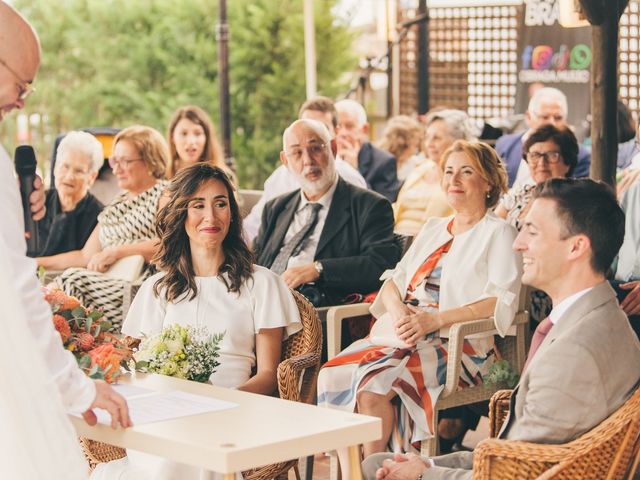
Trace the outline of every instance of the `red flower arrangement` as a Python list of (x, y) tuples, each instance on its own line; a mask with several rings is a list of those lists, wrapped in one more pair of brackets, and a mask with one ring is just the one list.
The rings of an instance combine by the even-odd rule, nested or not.
[(53, 325), (58, 332), (65, 348), (73, 353), (80, 368), (84, 370), (90, 378), (105, 380), (110, 383), (114, 382), (120, 374), (120, 365), (126, 366), (127, 361), (131, 358), (132, 352), (124, 343), (111, 333), (112, 323), (106, 320), (102, 311), (92, 311), (82, 306), (79, 300), (75, 297), (66, 295), (62, 290), (44, 287), (45, 300), (50, 304), (53, 314)]

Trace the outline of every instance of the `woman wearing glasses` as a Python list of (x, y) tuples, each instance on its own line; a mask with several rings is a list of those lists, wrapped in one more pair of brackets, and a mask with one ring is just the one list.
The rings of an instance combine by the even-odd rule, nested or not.
[(46, 216), (38, 222), (39, 242), (38, 256), (49, 256), (82, 248), (97, 225), (97, 216), (105, 206), (89, 192), (103, 163), (103, 149), (99, 141), (89, 133), (81, 131), (72, 131), (65, 136), (58, 146), (54, 171), (55, 177), (55, 188), (48, 190), (46, 194)]
[[(358, 340), (321, 368), (318, 381), (318, 405), (382, 417), (382, 437), (378, 440), (364, 445), (364, 456), (384, 451), (390, 442), (393, 451), (410, 451), (414, 443), (431, 437), (435, 427), (431, 413), (445, 382), (448, 339), (440, 336), (440, 330), (456, 323), (493, 316), (498, 333), (505, 335), (516, 313), (520, 286), (521, 260), (511, 247), (516, 235), (516, 230), (491, 212), (507, 185), (507, 174), (501, 161), (493, 149), (485, 144), (457, 140), (442, 156), (442, 187), (455, 213), (447, 218), (433, 217), (428, 220), (407, 252), (394, 269), (383, 273), (384, 283), (370, 310), (377, 319), (368, 338)], [(463, 351), (463, 371), (460, 378), (460, 386), (479, 384), (495, 359), (493, 334), (465, 340)], [(349, 478), (349, 463), (346, 453), (338, 451), (343, 478)]]
[(531, 178), (535, 183), (513, 188), (501, 199), (495, 211), (498, 216), (507, 220), (508, 223), (520, 230), (523, 220), (526, 215), (535, 186), (551, 178), (571, 176), (577, 162), (579, 147), (575, 136), (571, 130), (566, 127), (559, 129), (552, 125), (544, 125), (533, 132), (523, 144), (523, 158), (527, 162)]
[[(513, 226), (519, 231), (522, 227), (536, 185), (552, 178), (571, 176), (577, 164), (579, 148), (576, 137), (571, 130), (565, 127), (559, 129), (552, 125), (544, 125), (532, 133), (523, 144), (523, 157), (527, 163), (531, 177), (535, 183), (513, 188), (502, 198), (496, 208), (495, 213)], [(539, 322), (548, 316), (552, 308), (551, 300), (544, 292), (532, 289), (531, 294), (530, 316), (534, 322)]]
[[(85, 306), (95, 309), (103, 308), (106, 318), (118, 328), (122, 321), (122, 295), (124, 282), (103, 275), (119, 259), (133, 255), (142, 255), (148, 263), (155, 253), (158, 245), (154, 226), (162, 192), (168, 183), (162, 180), (169, 157), (167, 144), (161, 134), (152, 128), (144, 126), (133, 126), (120, 131), (114, 141), (113, 155), (109, 160), (119, 186), (123, 191), (103, 211), (98, 217), (98, 224), (82, 249), (37, 259), (38, 265), (48, 269), (58, 270), (67, 269), (56, 280), (67, 294), (76, 296)], [(150, 272), (146, 269), (141, 276), (146, 277)]]

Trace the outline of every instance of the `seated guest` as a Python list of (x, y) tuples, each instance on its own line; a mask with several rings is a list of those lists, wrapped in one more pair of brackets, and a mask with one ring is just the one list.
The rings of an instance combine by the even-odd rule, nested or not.
[(38, 256), (48, 256), (79, 249), (83, 247), (97, 224), (97, 217), (104, 207), (101, 202), (89, 192), (103, 163), (103, 152), (101, 143), (90, 133), (79, 131), (72, 131), (65, 136), (57, 148), (54, 171), (55, 187), (46, 192), (46, 216), (38, 222), (39, 244)]
[[(459, 140), (444, 153), (442, 186), (455, 212), (451, 218), (430, 218), (395, 269), (382, 275), (385, 282), (371, 308), (371, 313), (395, 332), (395, 342), (378, 342), (370, 337), (357, 341), (323, 366), (318, 379), (318, 405), (382, 417), (382, 439), (364, 445), (364, 456), (384, 451), (390, 441), (394, 451), (411, 450), (412, 444), (433, 436), (433, 417), (425, 414), (436, 402), (445, 382), (448, 339), (439, 335), (440, 329), (474, 319), (493, 317), (498, 332), (505, 336), (517, 311), (520, 282), (520, 255), (511, 251), (510, 247), (516, 235), (516, 230), (490, 211), (506, 188), (506, 172), (499, 158), (489, 145)], [(480, 384), (495, 358), (493, 333), (467, 340), (463, 349), (463, 373), (460, 379), (461, 386)], [(338, 451), (343, 475), (348, 475), (349, 467), (345, 453)]]
[(368, 293), (380, 287), (379, 276), (387, 268), (395, 264), (399, 257), (399, 248), (393, 241), (393, 222), (391, 206), (387, 200), (378, 194), (351, 185), (337, 175), (334, 161), (335, 143), (323, 124), (314, 120), (297, 120), (286, 129), (283, 136), (283, 150), (280, 155), (281, 161), (297, 179), (300, 189), (272, 200), (265, 205), (259, 234), (254, 244), (257, 263), (281, 275), (290, 288), (298, 288), (317, 306), (338, 304), (349, 293)]
[[(267, 202), (281, 195), (297, 190), (299, 186), (297, 179), (285, 165), (281, 164), (265, 181), (261, 198), (244, 220), (245, 237), (250, 243), (254, 240), (258, 233), (263, 210)], [(328, 130), (332, 139), (336, 136), (336, 128), (338, 121), (337, 113), (334, 105), (334, 101), (327, 97), (321, 96), (309, 98), (301, 107), (298, 114), (298, 118), (316, 120), (324, 124)], [(338, 175), (347, 182), (362, 188), (367, 188), (367, 183), (358, 170), (342, 159), (338, 155), (335, 159), (335, 165)]]
[[(537, 89), (530, 100), (526, 114), (526, 119), (529, 129), (525, 132), (510, 134), (499, 138), (494, 147), (505, 163), (509, 177), (509, 187), (522, 185), (531, 182), (529, 171), (523, 161), (523, 144), (527, 137), (535, 130), (546, 124), (550, 124), (558, 128), (567, 127), (568, 104), (566, 96), (560, 90), (549, 87)], [(589, 150), (579, 147), (578, 160), (572, 175), (576, 177), (589, 177), (591, 155)]]
[(614, 271), (615, 277), (613, 284), (619, 299), (622, 308), (627, 315), (636, 334), (640, 336), (640, 221), (640, 182), (634, 182), (622, 197), (621, 202), (622, 209), (625, 213), (625, 236)]
[(223, 150), (217, 138), (215, 129), (211, 120), (207, 113), (199, 107), (191, 105), (178, 108), (173, 114), (169, 124), (167, 139), (169, 147), (170, 155), (165, 178), (172, 179), (177, 172), (183, 168), (198, 162), (204, 162), (223, 169), (228, 175), (231, 173), (225, 163)]
[(369, 128), (365, 109), (358, 102), (348, 99), (338, 101), (335, 105), (338, 115), (337, 142), (337, 154), (359, 171), (366, 181), (369, 188), (382, 195), (392, 202), (396, 200), (400, 185), (397, 176), (396, 159), (389, 153), (372, 145), (367, 139)]
[[(120, 187), (124, 192), (117, 196), (98, 216), (98, 223), (85, 244), (81, 249), (55, 255), (37, 258), (38, 265), (48, 269), (60, 270), (67, 269), (55, 280), (67, 294), (77, 297), (84, 306), (93, 309), (103, 308), (106, 318), (118, 327), (122, 320), (122, 302), (124, 281), (107, 277), (104, 273), (119, 259), (133, 255), (142, 255), (148, 263), (155, 253), (157, 246), (155, 227), (156, 212), (166, 182), (162, 180), (168, 159), (168, 148), (162, 135), (154, 129), (144, 126), (133, 126), (120, 131), (114, 139), (113, 156), (108, 160)], [(148, 276), (151, 272), (148, 267), (141, 275)]]
[(423, 133), (422, 125), (415, 119), (406, 115), (399, 115), (389, 119), (382, 137), (376, 146), (390, 153), (396, 158), (397, 164), (397, 174), (399, 182), (404, 182), (409, 174), (419, 165), (425, 160), (420, 149), (421, 149)]
[[(500, 201), (495, 212), (520, 231), (531, 203), (531, 198), (537, 185), (551, 178), (570, 177), (577, 164), (579, 147), (575, 136), (571, 130), (566, 127), (557, 128), (549, 123), (532, 132), (525, 142), (523, 147), (524, 159), (527, 163), (530, 176), (536, 184), (527, 184), (512, 188)], [(552, 308), (550, 299), (543, 291), (535, 290), (531, 292), (531, 318), (537, 324), (547, 317)]]
[[(578, 180), (554, 178), (536, 187), (533, 203), (513, 247), (523, 255), (524, 271), (522, 278), (524, 283), (547, 292), (553, 300), (554, 309), (534, 334), (526, 365), (512, 398), (510, 411), (497, 438), (545, 444), (566, 443), (592, 429), (617, 410), (636, 388), (640, 377), (640, 344), (616, 300), (615, 293), (605, 279), (605, 274), (622, 243), (624, 232), (624, 216), (611, 189), (606, 185), (585, 179)], [(430, 459), (417, 456), (392, 458), (394, 454), (378, 454), (364, 460), (364, 478), (410, 480), (421, 479), (472, 479), (473, 452), (458, 452)]]
[[(252, 264), (252, 254), (242, 238), (242, 221), (231, 182), (222, 170), (207, 164), (199, 164), (180, 170), (168, 188), (168, 204), (159, 212), (157, 223), (160, 247), (154, 260), (161, 272), (145, 280), (135, 298), (122, 329), (123, 333), (137, 338), (158, 333), (171, 324), (206, 326), (210, 333), (225, 333), (220, 345), (219, 366), (209, 379), (215, 385), (269, 395), (277, 390), (276, 370), (281, 356), (281, 342), (301, 328), (299, 313), (293, 296), (281, 278), (267, 269)], [(101, 465), (92, 478), (111, 479), (137, 468), (147, 468), (149, 478), (178, 479), (200, 479), (200, 469), (172, 462), (138, 452), (128, 451), (129, 458)]]
[(425, 152), (428, 158), (410, 173), (403, 185), (394, 204), (395, 231), (404, 235), (415, 236), (430, 217), (440, 217), (449, 216), (452, 212), (446, 196), (441, 187), (442, 171), (440, 165), (442, 155), (455, 141), (460, 139), (470, 141), (475, 140), (473, 125), (467, 114), (463, 111), (450, 109), (440, 109), (427, 115), (426, 120)]

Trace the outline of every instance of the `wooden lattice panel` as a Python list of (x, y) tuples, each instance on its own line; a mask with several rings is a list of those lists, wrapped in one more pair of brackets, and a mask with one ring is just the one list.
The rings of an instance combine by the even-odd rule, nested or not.
[[(517, 40), (519, 16), (522, 11), (521, 6), (466, 7), (441, 7), (429, 9), (429, 82), (430, 107), (440, 105), (467, 110), (472, 117), (483, 118), (505, 116), (513, 111), (517, 78)], [(417, 28), (413, 27), (401, 45), (401, 112), (409, 114), (416, 112), (417, 70)], [(403, 21), (413, 17), (417, 14), (414, 8), (400, 9), (398, 14), (399, 20)]]
[(619, 31), (620, 42), (619, 49), (619, 92), (620, 96), (626, 103), (631, 111), (637, 114), (640, 109), (640, 84), (639, 80), (640, 66), (640, 44), (639, 40), (640, 36), (640, 3), (636, 0), (631, 0), (625, 12), (621, 17)]

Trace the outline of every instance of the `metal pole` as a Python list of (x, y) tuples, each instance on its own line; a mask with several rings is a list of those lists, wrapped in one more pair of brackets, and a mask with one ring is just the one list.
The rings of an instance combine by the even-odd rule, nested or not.
[(220, 127), (225, 157), (225, 164), (235, 172), (235, 166), (232, 153), (231, 142), (230, 100), (229, 91), (228, 58), (228, 39), (229, 35), (228, 30), (227, 17), (226, 0), (219, 0), (219, 23), (217, 27), (218, 55), (219, 92), (220, 116)]
[[(418, 92), (418, 114), (423, 115), (429, 110), (429, 95), (428, 60), (429, 43), (428, 36), (428, 16), (426, 21), (418, 24), (418, 70), (417, 74)], [(419, 0), (418, 15), (428, 15), (427, 0)]]
[(317, 91), (316, 62), (315, 39), (314, 13), (313, 8), (313, 0), (304, 0), (304, 35), (305, 57), (306, 89), (306, 95), (308, 99), (316, 95)]

